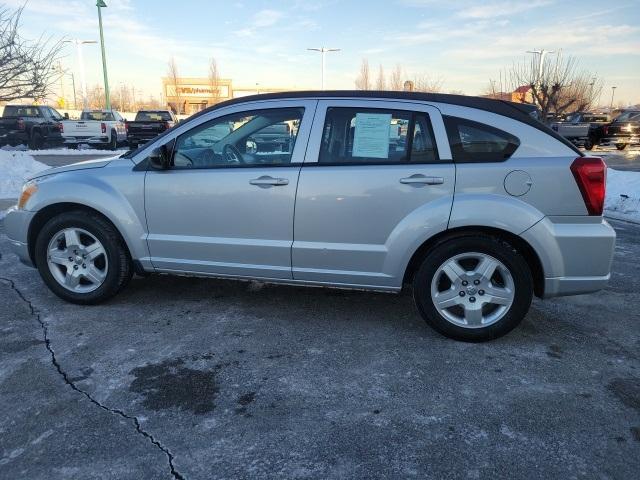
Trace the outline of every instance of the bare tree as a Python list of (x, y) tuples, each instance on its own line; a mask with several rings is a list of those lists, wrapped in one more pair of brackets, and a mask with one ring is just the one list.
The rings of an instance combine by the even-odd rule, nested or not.
[(417, 92), (421, 92), (436, 93), (441, 92), (442, 88), (443, 80), (440, 78), (433, 78), (428, 75), (423, 74), (419, 74), (414, 76), (413, 85), (413, 90)]
[(179, 86), (179, 78), (178, 68), (175, 60), (172, 56), (168, 63), (168, 76), (170, 80), (174, 87), (174, 96), (176, 100), (174, 109), (176, 114), (182, 114), (182, 104)]
[(211, 58), (209, 65), (209, 71), (208, 75), (209, 83), (211, 90), (211, 105), (218, 103), (220, 98), (220, 90), (219, 92), (220, 84), (220, 79), (218, 67), (217, 62), (215, 58)]
[(355, 86), (357, 90), (371, 90), (371, 84), (370, 77), (369, 64), (367, 59), (363, 59), (358, 76), (355, 81)]
[(101, 85), (97, 84), (90, 88), (87, 92), (87, 104), (89, 108), (94, 109), (105, 109), (105, 100), (104, 89)]
[(386, 90), (386, 82), (385, 77), (384, 70), (382, 65), (379, 65), (378, 77), (377, 77), (375, 86), (375, 90), (382, 91)]
[(541, 118), (546, 119), (549, 113), (561, 114), (571, 111), (586, 110), (594, 105), (602, 90), (603, 83), (601, 79), (581, 69), (576, 57), (563, 57), (560, 52), (553, 56), (547, 57), (541, 65), (536, 57), (513, 65), (510, 74), (513, 88), (528, 87), (533, 101), (541, 109)]
[(32, 98), (38, 100), (45, 98), (60, 75), (56, 68), (62, 45), (62, 40), (53, 41), (50, 37), (41, 37), (34, 41), (26, 40), (19, 35), (20, 21), (23, 7), (13, 11), (0, 5), (0, 101), (7, 102), (24, 98)]
[(396, 65), (390, 76), (389, 85), (389, 89), (395, 91), (403, 91), (402, 68), (400, 64), (396, 64)]

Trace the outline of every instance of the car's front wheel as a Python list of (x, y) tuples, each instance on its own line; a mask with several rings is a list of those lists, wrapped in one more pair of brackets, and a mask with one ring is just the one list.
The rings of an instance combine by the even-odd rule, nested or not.
[(529, 309), (533, 293), (532, 277), (525, 259), (508, 243), (495, 237), (480, 234), (452, 238), (436, 245), (425, 258), (415, 274), (413, 284), (414, 298), (419, 310), (426, 322), (441, 334), (458, 340), (476, 342), (494, 339), (506, 334), (520, 323)]
[(615, 145), (617, 149), (618, 150), (622, 151), (623, 150), (627, 147), (627, 144), (617, 144)]
[(121, 237), (110, 222), (98, 215), (81, 211), (72, 211), (55, 216), (46, 223), (37, 236), (35, 247), (35, 263), (46, 285), (59, 297), (69, 302), (81, 304), (96, 304), (108, 299), (120, 291), (130, 279), (133, 273), (129, 253)]

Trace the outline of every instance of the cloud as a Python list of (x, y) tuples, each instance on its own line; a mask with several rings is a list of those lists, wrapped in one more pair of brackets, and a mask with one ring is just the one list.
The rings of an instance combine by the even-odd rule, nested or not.
[(284, 12), (270, 9), (265, 9), (255, 13), (252, 17), (247, 27), (241, 29), (235, 32), (237, 36), (244, 37), (253, 36), (258, 30), (272, 26), (279, 22), (284, 16)]
[(500, 16), (512, 16), (519, 13), (552, 4), (552, 0), (529, 0), (527, 1), (505, 1), (486, 4), (469, 6), (459, 10), (457, 15), (462, 18), (483, 19), (491, 19)]

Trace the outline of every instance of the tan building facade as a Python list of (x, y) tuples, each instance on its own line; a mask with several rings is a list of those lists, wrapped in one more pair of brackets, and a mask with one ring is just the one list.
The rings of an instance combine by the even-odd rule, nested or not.
[(187, 77), (175, 80), (164, 76), (162, 80), (165, 102), (175, 113), (180, 114), (190, 115), (210, 106), (229, 99), (239, 97), (256, 94), (278, 92), (290, 90), (285, 88), (263, 88), (258, 84), (253, 87), (234, 87), (231, 79), (219, 79), (216, 83), (207, 78)]

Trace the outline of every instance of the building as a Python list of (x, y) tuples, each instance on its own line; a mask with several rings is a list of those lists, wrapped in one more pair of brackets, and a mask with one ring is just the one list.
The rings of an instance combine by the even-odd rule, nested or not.
[(168, 106), (176, 113), (190, 115), (217, 103), (234, 98), (256, 94), (288, 91), (292, 89), (280, 88), (264, 88), (257, 84), (252, 87), (234, 87), (231, 79), (218, 79), (216, 83), (207, 78), (194, 78), (190, 77), (180, 78), (175, 82), (172, 78), (162, 77), (163, 95)]

